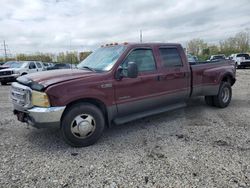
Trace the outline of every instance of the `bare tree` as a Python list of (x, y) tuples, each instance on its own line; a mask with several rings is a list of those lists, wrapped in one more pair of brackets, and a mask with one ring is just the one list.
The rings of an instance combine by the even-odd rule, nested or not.
[(207, 48), (207, 43), (206, 43), (201, 39), (194, 39), (190, 40), (187, 44), (187, 48), (189, 54), (190, 52), (192, 55), (196, 55), (196, 56), (200, 55), (205, 48)]

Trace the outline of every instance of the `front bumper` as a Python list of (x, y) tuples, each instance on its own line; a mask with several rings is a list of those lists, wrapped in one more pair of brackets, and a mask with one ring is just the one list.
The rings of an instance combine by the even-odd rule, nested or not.
[(17, 115), (19, 121), (28, 123), (30, 125), (37, 128), (43, 128), (56, 127), (60, 127), (60, 124), (61, 118), (65, 108), (67, 108), (64, 106), (62, 107), (50, 107), (46, 108), (38, 107), (34, 107), (25, 111), (21, 111), (16, 109), (14, 110), (14, 114)]
[(244, 61), (246, 62), (242, 62), (241, 61), (240, 66), (250, 67), (250, 61)]
[(12, 82), (15, 81), (18, 76), (21, 76), (17, 74), (14, 74), (12, 75), (0, 76), (0, 81)]

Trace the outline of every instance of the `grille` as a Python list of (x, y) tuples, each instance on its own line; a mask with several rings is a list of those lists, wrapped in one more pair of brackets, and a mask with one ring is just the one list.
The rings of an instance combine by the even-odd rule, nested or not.
[(32, 106), (31, 103), (31, 89), (28, 87), (20, 84), (16, 82), (14, 82), (13, 84), (12, 82), (11, 95), (12, 104), (17, 105), (25, 109), (30, 108)]
[(0, 71), (0, 76), (4, 76), (13, 74), (13, 72), (11, 71), (2, 71), (1, 73)]

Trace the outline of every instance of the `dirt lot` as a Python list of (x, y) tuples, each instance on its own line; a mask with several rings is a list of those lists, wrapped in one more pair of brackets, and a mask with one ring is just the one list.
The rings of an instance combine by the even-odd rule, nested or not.
[(229, 107), (224, 110), (206, 106), (202, 98), (192, 100), (187, 108), (143, 119), (107, 130), (97, 144), (86, 148), (71, 148), (63, 142), (58, 129), (47, 129), (39, 130), (18, 122), (12, 114), (12, 110), (9, 98), (9, 86), (0, 86), (0, 187), (103, 187), (231, 187), (250, 187), (250, 69), (237, 71), (237, 82), (233, 89), (233, 98)]

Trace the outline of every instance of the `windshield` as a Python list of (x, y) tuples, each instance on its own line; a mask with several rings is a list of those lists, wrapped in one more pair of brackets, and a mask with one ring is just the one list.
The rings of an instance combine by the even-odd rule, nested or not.
[(103, 47), (99, 48), (94, 52), (91, 54), (77, 66), (77, 68), (82, 69), (84, 69), (84, 67), (88, 67), (93, 70), (98, 71), (107, 71), (111, 70), (111, 69), (121, 55), (125, 50), (127, 48), (124, 46), (113, 46), (109, 47)]
[(9, 61), (3, 64), (5, 66), (9, 66), (14, 63), (17, 63), (14, 61)]
[(25, 67), (27, 63), (28, 62), (15, 62), (11, 63), (10, 65), (7, 65), (11, 68), (18, 68)]
[(219, 56), (213, 56), (212, 60), (213, 59), (225, 59), (225, 57), (221, 55), (217, 55)]

